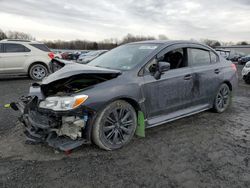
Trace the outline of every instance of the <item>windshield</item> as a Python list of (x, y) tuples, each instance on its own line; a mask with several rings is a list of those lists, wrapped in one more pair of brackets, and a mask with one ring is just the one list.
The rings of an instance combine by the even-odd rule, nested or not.
[(129, 45), (124, 45), (116, 48), (95, 59), (88, 64), (88, 65), (114, 69), (123, 70), (130, 70), (137, 65), (144, 59), (152, 52), (156, 49), (158, 48), (159, 44), (131, 44)]

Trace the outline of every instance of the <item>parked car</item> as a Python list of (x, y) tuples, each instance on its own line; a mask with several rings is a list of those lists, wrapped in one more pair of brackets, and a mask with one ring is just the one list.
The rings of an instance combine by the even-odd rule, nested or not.
[(247, 56), (239, 58), (238, 63), (242, 65), (248, 62), (249, 60), (250, 62), (250, 55), (247, 55)]
[(71, 60), (76, 61), (80, 55), (80, 53), (78, 52), (65, 52), (61, 54), (62, 58), (63, 59), (67, 60)]
[(76, 61), (80, 55), (79, 53), (69, 53), (67, 57), (67, 60), (72, 60)]
[(63, 59), (67, 59), (68, 54), (70, 53), (68, 52), (65, 52), (61, 53), (62, 60)]
[(250, 84), (250, 61), (248, 62), (247, 62), (242, 70), (242, 77), (244, 81), (248, 84)]
[(99, 50), (97, 51), (91, 51), (87, 53), (80, 55), (78, 59), (77, 58), (77, 63), (86, 64), (98, 57), (107, 52), (107, 50)]
[(11, 74), (16, 75), (29, 75), (32, 79), (37, 80), (41, 80), (48, 75), (49, 71), (48, 67), (50, 61), (54, 58), (54, 54), (50, 50), (45, 44), (39, 42), (26, 40), (20, 40), (6, 39), (0, 41), (0, 75), (7, 75)]
[(55, 52), (57, 53), (53, 52), (54, 54), (54, 58), (58, 59), (62, 59), (62, 57), (61, 52)]
[(244, 55), (238, 54), (234, 54), (234, 55), (230, 57), (230, 60), (234, 62), (238, 62), (238, 60)]
[[(237, 73), (236, 66), (218, 55), (212, 48), (195, 42), (181, 41), (146, 41), (127, 44), (118, 47), (97, 58), (86, 65), (75, 63), (66, 63), (64, 67), (47, 77), (40, 83), (32, 84), (28, 97), (22, 97), (20, 102), (11, 103), (11, 108), (22, 111), (22, 115), (19, 119), (24, 124), (25, 132), (29, 142), (40, 143), (46, 143), (55, 148), (67, 151), (92, 141), (101, 148), (107, 150), (113, 150), (118, 149), (129, 143), (138, 128), (136, 133), (143, 136), (144, 128), (149, 128), (210, 109), (222, 114), (230, 105), (231, 97), (237, 84)], [(56, 61), (66, 62), (58, 59)]]

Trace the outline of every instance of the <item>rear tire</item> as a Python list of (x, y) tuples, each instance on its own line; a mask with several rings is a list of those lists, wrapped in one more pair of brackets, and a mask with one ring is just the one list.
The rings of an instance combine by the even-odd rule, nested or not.
[(118, 100), (113, 102), (104, 108), (98, 115), (95, 121), (92, 133), (93, 140), (96, 145), (105, 150), (113, 150), (118, 149), (124, 146), (129, 143), (133, 136), (135, 132), (137, 123), (137, 117), (136, 113), (134, 109), (130, 104), (122, 100)]
[(218, 113), (221, 113), (227, 110), (228, 106), (229, 107), (231, 103), (232, 94), (231, 96), (231, 91), (228, 85), (224, 83), (220, 86), (220, 87), (217, 93), (214, 101), (213, 110)]
[(47, 76), (48, 74), (48, 68), (47, 70), (46, 66), (43, 65), (38, 63), (39, 64), (35, 64), (30, 67), (29, 72), (29, 76), (34, 80), (41, 80)]

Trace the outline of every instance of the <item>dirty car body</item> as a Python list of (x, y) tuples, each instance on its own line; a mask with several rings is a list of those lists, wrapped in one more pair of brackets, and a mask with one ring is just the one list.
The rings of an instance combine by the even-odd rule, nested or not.
[[(152, 127), (215, 107), (218, 112), (223, 112), (226, 108), (230, 97), (237, 84), (237, 77), (235, 67), (232, 63), (222, 58), (212, 49), (207, 46), (198, 43), (185, 41), (146, 41), (123, 45), (112, 50), (94, 60), (87, 65), (62, 62), (62, 68), (46, 78), (40, 83), (35, 83), (31, 86), (29, 96), (21, 98), (21, 102), (12, 103), (11, 107), (22, 112), (19, 120), (23, 123), (28, 141), (34, 143), (47, 143), (51, 146), (65, 151), (73, 149), (85, 143), (91, 143), (94, 136), (94, 142), (102, 148), (108, 150), (117, 149), (128, 143), (135, 131), (136, 118), (133, 114), (143, 113), (146, 128)], [(223, 98), (222, 89), (229, 93)], [(225, 99), (220, 104), (220, 98)], [(219, 105), (225, 107), (220, 110)]]

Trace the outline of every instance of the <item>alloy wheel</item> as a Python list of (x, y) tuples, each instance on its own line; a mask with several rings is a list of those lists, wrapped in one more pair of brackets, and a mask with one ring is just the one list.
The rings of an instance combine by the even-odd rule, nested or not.
[(133, 125), (134, 124), (133, 117), (129, 109), (124, 108), (120, 107), (122, 108), (117, 108), (112, 110), (106, 118), (103, 127), (103, 134), (106, 140), (110, 143), (114, 145), (121, 144), (125, 142), (127, 142), (128, 139), (130, 139), (130, 136), (133, 131), (134, 128)]
[(228, 106), (230, 102), (230, 90), (228, 86), (226, 85), (222, 85), (222, 86), (219, 91), (216, 98), (216, 105), (218, 110), (221, 111), (225, 111)]
[(47, 72), (46, 68), (44, 66), (36, 65), (35, 65), (32, 70), (32, 74), (35, 79), (40, 80), (44, 78), (46, 76)]

